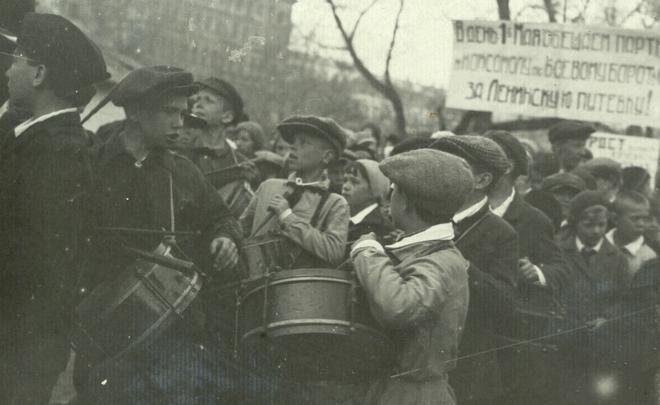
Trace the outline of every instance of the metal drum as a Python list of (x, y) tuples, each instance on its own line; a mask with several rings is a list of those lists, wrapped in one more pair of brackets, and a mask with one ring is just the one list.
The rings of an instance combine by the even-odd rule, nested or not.
[(378, 374), (390, 363), (393, 350), (393, 343), (379, 328), (370, 313), (368, 305), (359, 284), (349, 271), (326, 269), (293, 269), (270, 274), (252, 288), (246, 289), (237, 309), (237, 332), (241, 350), (255, 358), (262, 367), (269, 367), (273, 361), (284, 375), (307, 380), (354, 380), (359, 377)]
[[(140, 259), (135, 262), (118, 277), (110, 282), (100, 285), (76, 307), (76, 318), (72, 340), (76, 350), (98, 361), (121, 356), (152, 339), (157, 337), (177, 320), (196, 297), (202, 285), (199, 275), (194, 272), (188, 275), (181, 271)], [(168, 254), (169, 249), (159, 253)]]
[(238, 181), (231, 182), (219, 188), (218, 187), (218, 192), (223, 199), (232, 214), (238, 219), (254, 197), (254, 193), (247, 182), (243, 180), (236, 180)]
[(263, 234), (246, 240), (242, 247), (247, 267), (247, 275), (249, 279), (255, 279), (263, 276), (271, 272), (281, 269), (284, 263), (284, 256), (282, 248), (282, 236), (267, 234)]

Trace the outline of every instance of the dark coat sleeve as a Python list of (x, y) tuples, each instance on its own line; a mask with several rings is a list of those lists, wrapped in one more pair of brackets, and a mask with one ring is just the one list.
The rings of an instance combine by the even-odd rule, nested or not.
[(527, 251), (530, 261), (541, 269), (546, 279), (547, 286), (553, 291), (558, 291), (565, 286), (568, 281), (569, 275), (568, 265), (565, 260), (557, 244), (554, 239), (554, 229), (550, 220), (543, 214), (534, 209), (530, 210), (529, 220), (524, 223), (522, 229), (519, 229), (519, 236), (522, 244), (525, 240), (529, 247)]

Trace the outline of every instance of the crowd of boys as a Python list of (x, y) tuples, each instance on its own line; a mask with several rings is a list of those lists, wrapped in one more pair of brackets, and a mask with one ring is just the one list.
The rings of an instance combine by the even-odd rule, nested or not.
[[(114, 235), (95, 231), (110, 228), (192, 231), (196, 236), (178, 244), (184, 255), (210, 274), (198, 306), (154, 342), (110, 363), (76, 352), (75, 377), (78, 404), (308, 403), (313, 404), (644, 404), (658, 400), (656, 306), (658, 302), (658, 231), (654, 225), (655, 201), (648, 173), (607, 159), (591, 159), (585, 145), (595, 128), (581, 122), (560, 122), (548, 130), (558, 172), (527, 183), (537, 169), (531, 151), (516, 137), (506, 131), (489, 131), (482, 135), (454, 135), (447, 132), (407, 139), (385, 150), (378, 128), (370, 124), (355, 134), (328, 117), (294, 115), (280, 122), (270, 151), (260, 125), (248, 119), (240, 93), (227, 81), (214, 77), (197, 80), (185, 70), (170, 66), (139, 67), (115, 85), (107, 99), (125, 111), (125, 120), (104, 126), (94, 135), (83, 130), (79, 113), (93, 95), (93, 85), (109, 77), (101, 51), (74, 24), (57, 15), (26, 13), (15, 41), (2, 45), (11, 48), (8, 76), (8, 109), (0, 119), (0, 310), (3, 326), (0, 337), (1, 404), (45, 404), (68, 359), (72, 310), (88, 290), (112, 281), (134, 258), (124, 247), (154, 250), (164, 241), (150, 234)], [(331, 380), (309, 385), (260, 366), (258, 358), (236, 359), (232, 351), (232, 305), (217, 301), (210, 288), (241, 280), (243, 240), (274, 234), (283, 242), (288, 268), (331, 268), (350, 263), (366, 296), (371, 313), (385, 331), (398, 335), (395, 363), (380, 376), (346, 385)]]

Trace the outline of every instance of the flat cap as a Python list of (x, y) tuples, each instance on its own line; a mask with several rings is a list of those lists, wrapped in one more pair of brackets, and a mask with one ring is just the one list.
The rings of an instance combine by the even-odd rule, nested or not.
[(412, 136), (408, 137), (394, 145), (390, 153), (390, 156), (394, 156), (402, 153), (410, 151), (424, 148), (428, 148), (435, 140), (428, 137), (422, 136)]
[(231, 106), (234, 113), (234, 123), (246, 121), (250, 118), (244, 113), (244, 101), (234, 86), (226, 80), (214, 77), (210, 77), (197, 82), (196, 83), (199, 87), (208, 89), (216, 93), (228, 101)]
[(588, 171), (592, 176), (597, 178), (616, 179), (620, 181), (621, 177), (622, 167), (620, 163), (612, 159), (604, 157), (599, 157), (588, 161), (581, 165), (584, 169)]
[(464, 203), (467, 197), (474, 187), (474, 179), (468, 163), (463, 159), (448, 153), (430, 149), (418, 149), (387, 158), (380, 163), (380, 169), (389, 179), (403, 190), (405, 194), (413, 200), (414, 204), (438, 216), (440, 220), (449, 221)]
[(592, 125), (586, 123), (575, 121), (561, 121), (551, 127), (548, 132), (548, 137), (550, 144), (571, 139), (587, 140), (596, 130)]
[(193, 85), (193, 75), (177, 67), (160, 65), (159, 66), (143, 67), (134, 70), (124, 77), (115, 87), (112, 91), (111, 99), (114, 104), (121, 107), (140, 101), (150, 99), (167, 94), (182, 94), (188, 96), (192, 94), (196, 91), (197, 87)]
[(460, 157), (466, 160), (469, 164), (481, 167), (489, 171), (493, 176), (493, 183), (497, 182), (500, 177), (505, 173), (510, 166), (506, 154), (496, 142), (483, 136), (463, 136), (444, 137), (437, 140), (431, 144), (431, 148), (449, 153)]
[(300, 131), (304, 133), (323, 138), (331, 144), (339, 157), (346, 146), (347, 138), (345, 130), (331, 118), (314, 116), (293, 116), (286, 119), (276, 126), (285, 142), (292, 143), (294, 134)]
[(20, 31), (20, 27), (24, 18), (27, 13), (35, 11), (35, 0), (0, 0), (0, 28), (8, 31), (11, 33), (17, 33)]
[(576, 224), (579, 220), (582, 213), (587, 209), (593, 206), (602, 206), (610, 210), (610, 203), (602, 192), (593, 190), (586, 190), (588, 191), (583, 191), (578, 194), (570, 201), (568, 217), (567, 220), (569, 224)]
[(514, 165), (513, 172), (515, 176), (520, 176), (527, 175), (528, 171), (528, 165), (529, 161), (526, 149), (518, 139), (509, 132), (501, 130), (495, 130), (493, 131), (489, 131), (484, 134), (484, 137), (491, 139), (497, 143), (504, 151), (509, 159), (513, 161)]
[(110, 78), (105, 61), (100, 50), (81, 30), (68, 20), (58, 15), (35, 13), (27, 13), (24, 18), (21, 30), (17, 37), (17, 45), (26, 56), (46, 65), (54, 76), (54, 80), (51, 82), (57, 95), (61, 97), (75, 93), (80, 89)]
[(584, 180), (576, 174), (570, 173), (557, 173), (543, 179), (540, 187), (541, 191), (552, 192), (563, 188), (567, 188), (579, 192), (586, 190), (586, 184)]

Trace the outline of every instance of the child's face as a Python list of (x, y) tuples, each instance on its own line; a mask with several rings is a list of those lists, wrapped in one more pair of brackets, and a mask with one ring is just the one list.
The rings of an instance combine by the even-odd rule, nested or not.
[(647, 204), (638, 204), (628, 203), (623, 206), (621, 211), (617, 217), (617, 230), (628, 239), (637, 238), (645, 232), (646, 227), (650, 220), (650, 206)]
[(583, 211), (580, 218), (577, 223), (576, 228), (576, 233), (580, 240), (585, 246), (592, 247), (598, 244), (598, 243), (605, 234), (607, 227), (607, 209), (602, 206), (592, 206)]
[(325, 166), (324, 160), (328, 151), (327, 144), (322, 139), (299, 132), (294, 135), (294, 140), (291, 146), (291, 151), (288, 158), (289, 169), (300, 172), (308, 172), (313, 171)]
[(251, 155), (254, 151), (254, 143), (249, 133), (245, 130), (241, 130), (238, 135), (235, 141), (237, 147), (240, 152), (246, 155)]
[(362, 209), (374, 202), (368, 182), (358, 170), (350, 170), (345, 173), (342, 189), (342, 194), (346, 199), (349, 205), (352, 215), (357, 214), (361, 208)]

